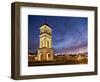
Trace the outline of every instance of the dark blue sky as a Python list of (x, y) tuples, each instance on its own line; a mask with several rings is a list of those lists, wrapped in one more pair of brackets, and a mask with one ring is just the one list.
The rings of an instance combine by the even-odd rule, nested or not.
[(28, 15), (28, 52), (34, 52), (32, 53), (36, 52), (39, 47), (39, 29), (42, 24), (47, 23), (48, 23), (48, 24), (53, 31), (52, 32), (52, 43), (53, 43), (52, 45), (54, 49), (54, 52), (57, 53), (70, 53), (85, 52), (87, 51), (87, 37), (88, 39), (87, 35), (88, 37), (87, 29), (88, 19), (84, 17), (70, 17), (54, 16), (44, 16), (32, 15)]

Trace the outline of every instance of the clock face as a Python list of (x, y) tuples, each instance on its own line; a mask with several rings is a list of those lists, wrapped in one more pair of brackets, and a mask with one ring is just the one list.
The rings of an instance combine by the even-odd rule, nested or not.
[(50, 35), (51, 35), (51, 34), (50, 30), (46, 29), (44, 29), (40, 31), (40, 34), (46, 33)]

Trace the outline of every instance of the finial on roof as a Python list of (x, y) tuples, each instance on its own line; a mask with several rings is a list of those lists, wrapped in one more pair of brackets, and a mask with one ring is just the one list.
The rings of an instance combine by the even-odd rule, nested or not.
[(50, 26), (49, 25), (46, 19), (45, 19), (43, 24), (42, 22), (42, 25), (40, 27), (44, 25)]
[(47, 25), (48, 27), (48, 23), (46, 18), (44, 21), (44, 25)]

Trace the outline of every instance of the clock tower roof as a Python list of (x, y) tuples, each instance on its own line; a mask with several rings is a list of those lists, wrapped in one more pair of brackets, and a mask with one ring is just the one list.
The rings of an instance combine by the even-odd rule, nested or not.
[(40, 30), (45, 28), (51, 30), (52, 30), (49, 25), (50, 24), (45, 23), (41, 25)]

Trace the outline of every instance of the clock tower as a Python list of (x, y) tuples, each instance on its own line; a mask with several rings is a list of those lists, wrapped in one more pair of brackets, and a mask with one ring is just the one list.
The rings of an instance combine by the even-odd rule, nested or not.
[(40, 43), (37, 56), (38, 61), (52, 61), (54, 56), (53, 55), (52, 42), (52, 30), (49, 26), (48, 24), (43, 24), (40, 28), (40, 32), (39, 39), (40, 37), (40, 41), (39, 45)]

